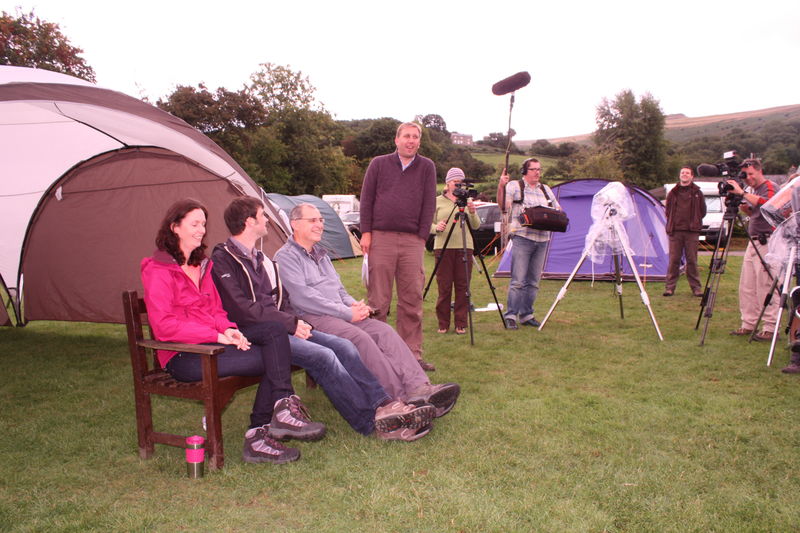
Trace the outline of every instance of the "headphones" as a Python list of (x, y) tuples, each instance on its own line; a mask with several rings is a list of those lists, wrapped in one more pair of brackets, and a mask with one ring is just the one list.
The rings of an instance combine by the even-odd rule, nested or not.
[(523, 176), (527, 173), (528, 169), (529, 163), (535, 159), (536, 158), (529, 158), (522, 162), (522, 164), (520, 170), (521, 175)]

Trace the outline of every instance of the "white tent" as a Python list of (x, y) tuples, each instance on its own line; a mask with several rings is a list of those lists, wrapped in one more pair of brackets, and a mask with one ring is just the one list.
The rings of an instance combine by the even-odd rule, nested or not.
[[(11, 300), (2, 303), (19, 325), (28, 320), (42, 319), (122, 322), (120, 292), (129, 288), (140, 288), (139, 260), (153, 251), (155, 231), (168, 206), (178, 198), (195, 197), (209, 207), (209, 244), (225, 239), (227, 233), (220, 215), (232, 197), (246, 195), (263, 198), (263, 192), (227, 153), (185, 122), (145, 102), (66, 75), (38, 69), (0, 66), (0, 286)], [(272, 218), (270, 241), (265, 244), (265, 252), (274, 253), (289, 233), (267, 201)], [(12, 322), (0, 312), (0, 324)]]

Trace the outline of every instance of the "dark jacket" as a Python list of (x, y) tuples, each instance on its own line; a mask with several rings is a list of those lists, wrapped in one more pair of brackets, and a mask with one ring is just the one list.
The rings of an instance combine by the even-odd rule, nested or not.
[[(689, 226), (688, 231), (699, 232), (702, 230), (702, 220), (706, 213), (706, 205), (704, 196), (701, 190), (694, 182), (688, 186), (691, 191), (691, 199), (688, 216)], [(666, 232), (669, 236), (673, 233), (677, 217), (682, 216), (677, 212), (679, 188), (682, 187), (679, 183), (667, 194), (666, 205), (666, 215), (667, 219)]]
[[(297, 319), (288, 301), (288, 296), (283, 290), (278, 273), (278, 266), (258, 251), (258, 264), (256, 268), (250, 259), (243, 255), (240, 249), (229, 239), (224, 243), (216, 245), (212, 253), (213, 263), (212, 276), (228, 316), (240, 326), (246, 326), (267, 321), (279, 322), (285, 326), (288, 334), (294, 334), (297, 324)], [(274, 288), (267, 269), (273, 269), (275, 284)]]

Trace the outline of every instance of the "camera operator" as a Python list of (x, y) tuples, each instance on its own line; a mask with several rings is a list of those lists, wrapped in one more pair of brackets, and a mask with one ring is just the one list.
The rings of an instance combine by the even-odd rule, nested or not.
[(540, 323), (534, 318), (534, 305), (544, 264), (546, 252), (551, 232), (522, 226), (519, 221), (519, 215), (525, 208), (539, 205), (548, 206), (551, 198), (553, 208), (561, 209), (551, 189), (540, 182), (541, 164), (537, 158), (529, 158), (524, 161), (521, 168), (522, 180), (510, 181), (505, 169), (500, 179), (500, 183), (506, 183), (506, 210), (511, 210), (510, 225), (511, 239), (513, 243), (512, 250), (511, 281), (508, 292), (507, 307), (505, 314), (505, 324), (508, 329), (518, 329), (518, 322), (526, 326), (538, 327)]
[[(473, 240), (469, 229), (465, 231), (466, 245), (466, 253), (464, 249), (462, 235), (456, 215), (460, 208), (465, 208), (464, 213), (470, 229), (476, 229), (481, 225), (471, 194), (476, 191), (463, 188), (465, 177), (464, 172), (459, 168), (451, 168), (446, 175), (446, 185), (442, 194), (437, 198), (431, 233), (435, 234), (434, 251), (438, 267), (436, 274), (439, 293), (436, 305), (436, 311), (438, 322), (438, 333), (442, 334), (447, 333), (450, 325), (450, 306), (452, 289), (455, 291), (454, 321), (456, 334), (466, 334), (469, 301), (467, 295), (471, 276), (473, 259)], [(450, 235), (446, 250), (444, 247), (451, 222), (455, 225)], [(465, 270), (464, 261), (467, 266)]]
[[(731, 179), (727, 180), (733, 194), (740, 195), (743, 199), (739, 209), (750, 217), (748, 228), (749, 240), (743, 261), (739, 284), (739, 299), (741, 318), (741, 327), (731, 332), (732, 335), (747, 336), (751, 335), (757, 323), (763, 304), (772, 284), (770, 277), (758, 256), (756, 250), (764, 257), (768, 251), (768, 240), (774, 229), (763, 217), (759, 208), (776, 193), (777, 188), (775, 184), (764, 177), (760, 160), (752, 158), (744, 160), (741, 166), (747, 187), (743, 190), (737, 180)], [(770, 341), (775, 331), (779, 300), (773, 297), (763, 316), (764, 323), (762, 330), (755, 335), (755, 340)]]

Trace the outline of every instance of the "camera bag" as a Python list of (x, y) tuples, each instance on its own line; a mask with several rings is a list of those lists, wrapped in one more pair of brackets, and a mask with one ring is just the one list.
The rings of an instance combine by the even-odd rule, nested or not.
[[(539, 186), (547, 199), (549, 206), (542, 206), (524, 207), (518, 218), (521, 225), (527, 227), (539, 230), (561, 232), (566, 232), (569, 223), (569, 219), (564, 211), (555, 208), (553, 201), (548, 193), (546, 188), (539, 184)], [(520, 202), (524, 205), (525, 183), (521, 178), (520, 183), (520, 188), (522, 199)]]

